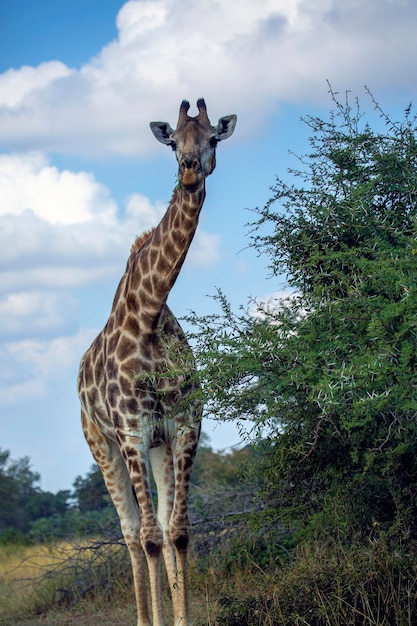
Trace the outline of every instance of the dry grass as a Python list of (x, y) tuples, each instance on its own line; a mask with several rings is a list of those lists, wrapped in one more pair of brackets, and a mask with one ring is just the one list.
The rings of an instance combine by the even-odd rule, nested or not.
[(110, 607), (107, 609), (97, 609), (93, 604), (84, 606), (83, 610), (78, 609), (55, 611), (51, 611), (46, 616), (21, 619), (17, 618), (15, 621), (7, 622), (3, 622), (4, 625), (11, 626), (133, 626), (136, 622), (136, 613), (134, 604), (127, 608), (119, 607)]
[[(131, 626), (136, 623), (136, 606), (130, 572), (130, 563), (124, 546), (110, 541), (106, 544), (101, 538), (95, 542), (91, 540), (83, 544), (66, 541), (54, 544), (28, 547), (12, 546), (0, 546), (0, 626)], [(165, 610), (168, 620), (172, 610), (169, 591), (166, 585), (164, 597)], [(200, 611), (197, 603), (196, 612)]]
[[(192, 584), (193, 614), (195, 626), (412, 626), (417, 623), (417, 558), (412, 546), (392, 548), (381, 540), (346, 547), (331, 540), (302, 545), (284, 562), (260, 566), (259, 550), (255, 558), (247, 545), (240, 545), (236, 542), (192, 563)], [(40, 584), (39, 577), (51, 564), (55, 567), (64, 554), (71, 556), (72, 544), (65, 543), (55, 547), (20, 549), (18, 553), (0, 551), (0, 626), (134, 626), (136, 619), (135, 605), (131, 583), (123, 579), (106, 597), (97, 593), (75, 595), (69, 603), (57, 602), (57, 587), (62, 588), (62, 581), (56, 574)], [(169, 616), (169, 592), (166, 588), (164, 599)], [(103, 572), (113, 570), (113, 563), (110, 559)], [(97, 583), (102, 585), (102, 562)], [(27, 581), (29, 573), (37, 582)], [(75, 552), (76, 559), (80, 559), (80, 552)], [(91, 553), (90, 547), (82, 555)], [(113, 555), (108, 551), (106, 559)]]
[[(61, 564), (66, 559), (72, 554), (73, 546), (67, 542), (63, 542), (56, 546), (44, 545), (27, 547), (11, 545), (0, 547), (0, 624), (17, 624), (20, 616), (36, 613), (40, 605), (48, 601), (48, 592), (44, 587), (38, 595), (35, 581), (39, 581), (47, 571), (56, 570)], [(50, 604), (53, 597), (49, 597)]]
[[(86, 613), (94, 614), (106, 604), (106, 599), (112, 595), (122, 596), (129, 584), (129, 576), (122, 576), (129, 564), (121, 544), (106, 543), (102, 541), (75, 543), (69, 541), (28, 547), (14, 546), (0, 546), (0, 625), (15, 626), (19, 623), (53, 624), (80, 623), (86, 624)], [(58, 611), (51, 620), (49, 615), (42, 620), (27, 622), (27, 619), (52, 610)], [(73, 606), (77, 606), (77, 610), (83, 613), (82, 621), (68, 621), (79, 617), (70, 617)], [(63, 622), (58, 620), (59, 608), (65, 608)], [(100, 624), (105, 622), (102, 615)]]
[(28, 546), (10, 545), (0, 546), (0, 580), (7, 580), (11, 582), (23, 582), (28, 579), (32, 579), (37, 578), (47, 571), (58, 566), (74, 553), (74, 544), (68, 541), (65, 541), (54, 544), (45, 544), (34, 546)]

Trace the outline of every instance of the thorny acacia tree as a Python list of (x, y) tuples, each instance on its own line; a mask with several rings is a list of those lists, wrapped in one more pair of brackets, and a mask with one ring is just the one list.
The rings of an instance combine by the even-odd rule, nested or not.
[(417, 120), (408, 106), (401, 122), (393, 123), (367, 91), (382, 124), (382, 131), (373, 130), (360, 111), (359, 102), (340, 102), (332, 90), (333, 109), (327, 121), (311, 116), (303, 119), (311, 131), (309, 154), (299, 158), (299, 170), (289, 170), (295, 184), (277, 178), (271, 199), (263, 209), (256, 209), (257, 218), (251, 229), (252, 246), (268, 258), (273, 277), (286, 276), (294, 296), (275, 303), (274, 307), (232, 311), (225, 295), (218, 293), (219, 313), (208, 317), (188, 316), (196, 329), (193, 338), (208, 411), (222, 419), (247, 420), (266, 446), (260, 465), (272, 519), (290, 520), (314, 533), (326, 526), (345, 536), (375, 528), (401, 528), (416, 533), (417, 431)]

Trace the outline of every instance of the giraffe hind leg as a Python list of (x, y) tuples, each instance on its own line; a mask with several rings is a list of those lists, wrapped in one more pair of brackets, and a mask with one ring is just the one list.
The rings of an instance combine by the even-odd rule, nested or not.
[(119, 517), (122, 531), (130, 556), (133, 574), (138, 618), (138, 626), (152, 626), (149, 616), (146, 579), (145, 575), (147, 566), (140, 539), (140, 518), (139, 509), (132, 488), (131, 480), (118, 446), (114, 441), (107, 439), (89, 419), (87, 415), (83, 410), (83, 430), (93, 456), (102, 473), (103, 478)]

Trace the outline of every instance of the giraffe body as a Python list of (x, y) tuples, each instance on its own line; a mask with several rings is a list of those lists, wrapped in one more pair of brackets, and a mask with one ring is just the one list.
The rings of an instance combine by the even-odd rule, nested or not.
[[(94, 458), (98, 464), (119, 516), (122, 530), (131, 558), (138, 614), (138, 626), (165, 626), (161, 597), (160, 561), (163, 556), (171, 591), (175, 626), (190, 626), (187, 555), (190, 532), (190, 523), (187, 510), (189, 483), (200, 432), (202, 407), (195, 396), (196, 384), (192, 379), (193, 363), (191, 351), (179, 324), (166, 303), (168, 295), (179, 273), (194, 235), (205, 196), (205, 179), (215, 168), (215, 144), (233, 133), (237, 116), (221, 118), (217, 127), (211, 127), (203, 100), (198, 100), (199, 115), (195, 117), (188, 116), (189, 103), (182, 102), (176, 131), (165, 122), (151, 122), (151, 128), (157, 139), (175, 149), (179, 170), (179, 184), (161, 221), (152, 231), (137, 239), (132, 248), (125, 272), (118, 286), (108, 322), (82, 358), (78, 381), (78, 389), (81, 402), (83, 431)], [(150, 466), (157, 486), (158, 504), (156, 512), (151, 498)], [(146, 569), (149, 575), (152, 615), (148, 608)]]

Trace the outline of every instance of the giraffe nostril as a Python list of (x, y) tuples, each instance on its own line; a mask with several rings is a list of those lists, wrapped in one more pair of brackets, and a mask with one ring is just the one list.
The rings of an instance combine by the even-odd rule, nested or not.
[(198, 159), (194, 158), (185, 158), (181, 159), (180, 164), (181, 168), (185, 170), (190, 169), (191, 169), (197, 172), (200, 167), (200, 163)]

